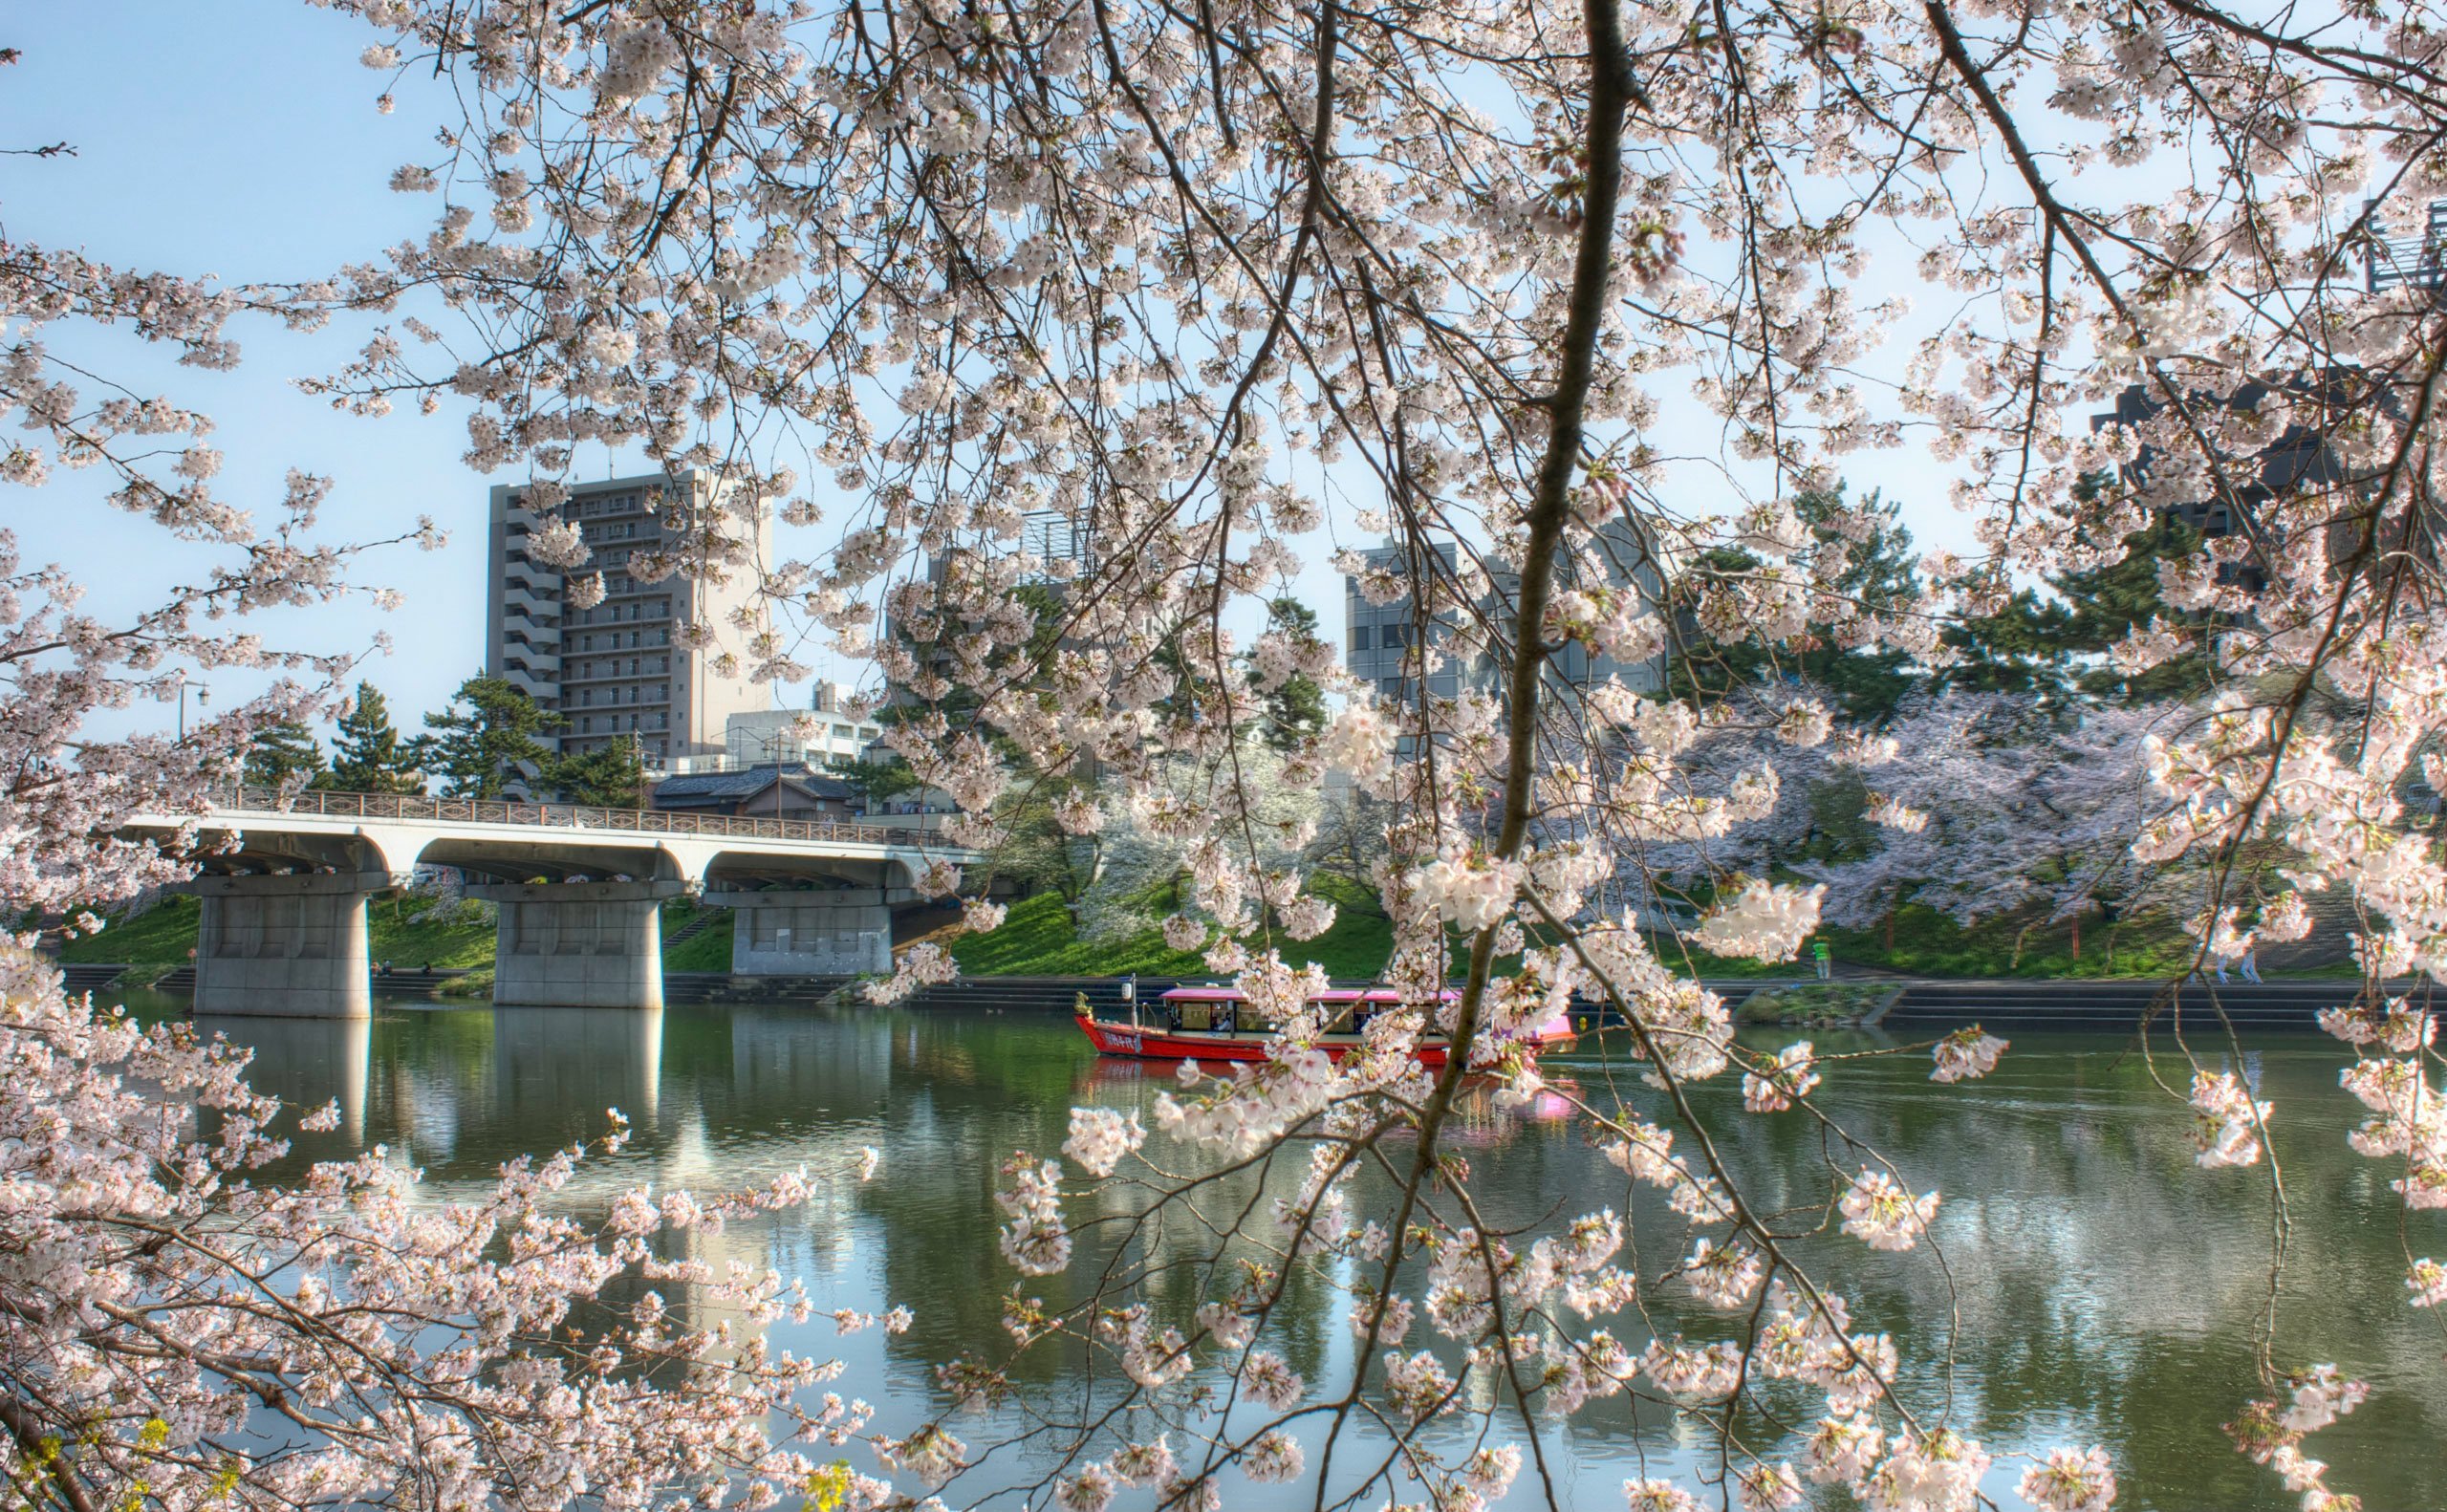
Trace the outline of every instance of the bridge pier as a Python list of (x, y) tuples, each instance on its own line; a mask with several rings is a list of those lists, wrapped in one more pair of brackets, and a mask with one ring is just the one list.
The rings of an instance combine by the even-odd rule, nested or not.
[(371, 1013), (366, 900), (390, 881), (381, 874), (310, 873), (301, 875), (203, 876), (186, 885), (202, 901), (193, 1005), (194, 1013), (365, 1020)]
[(663, 1005), (659, 904), (684, 890), (680, 882), (574, 882), (566, 883), (477, 885), (466, 889), (468, 896), (499, 904), (493, 1002), (498, 1005), (660, 1009)]
[(890, 902), (915, 896), (906, 890), (851, 888), (815, 891), (706, 892), (705, 904), (734, 909), (733, 975), (846, 976), (891, 973), (892, 927)]

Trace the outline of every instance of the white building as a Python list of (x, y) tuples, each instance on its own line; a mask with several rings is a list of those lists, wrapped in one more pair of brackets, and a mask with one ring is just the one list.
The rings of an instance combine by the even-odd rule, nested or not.
[(861, 760), (866, 747), (881, 736), (881, 728), (870, 718), (861, 721), (845, 710), (852, 692), (838, 683), (817, 681), (808, 709), (769, 709), (733, 713), (725, 725), (725, 764), (734, 770), (764, 764), (802, 762), (814, 767), (837, 766)]
[[(694, 623), (722, 627), (755, 590), (755, 573), (733, 571), (725, 584), (705, 584), (679, 572), (651, 580), (629, 571), (633, 558), (689, 533), (717, 504), (710, 476), (695, 473), (641, 476), (574, 486), (556, 514), (581, 528), (590, 557), (569, 573), (529, 556), (527, 540), (549, 520), (525, 507), (525, 486), (498, 486), (491, 489), (487, 562), (489, 579), (487, 673), (509, 681), (564, 722), (546, 741), (573, 753), (625, 740), (635, 742), (647, 767), (662, 768), (725, 754), (730, 715), (767, 707), (770, 697), (763, 685), (715, 671), (719, 647), (676, 648), (673, 629)], [(568, 579), (601, 573), (605, 597), (593, 608), (573, 611), (567, 601)], [(761, 514), (753, 525), (758, 558), (769, 554), (770, 519)]]

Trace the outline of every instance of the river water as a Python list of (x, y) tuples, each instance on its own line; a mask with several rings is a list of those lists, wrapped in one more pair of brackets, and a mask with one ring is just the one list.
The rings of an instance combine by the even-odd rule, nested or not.
[[(909, 1332), (834, 1338), (828, 1319), (788, 1342), (848, 1362), (845, 1388), (878, 1405), (878, 1427), (906, 1431), (938, 1408), (933, 1364), (1001, 1346), (999, 1297), (1014, 1280), (994, 1246), (996, 1168), (1015, 1148), (1053, 1155), (1074, 1103), (1143, 1108), (1167, 1078), (1095, 1058), (1067, 1021), (942, 1010), (830, 1012), (794, 1006), (604, 1011), (386, 1004), (369, 1025), (235, 1018), (206, 1024), (257, 1049), (256, 1084), (304, 1104), (341, 1099), (341, 1130), (297, 1142), (300, 1159), (379, 1143), (422, 1169), (437, 1199), (488, 1185), (502, 1161), (600, 1134), (607, 1107), (633, 1120), (634, 1142), (574, 1187), (573, 1201), (598, 1206), (626, 1185), (717, 1190), (801, 1165), (839, 1168), (871, 1144), (885, 1157), (874, 1182), (829, 1186), (813, 1208), (723, 1234), (717, 1253), (804, 1277), (823, 1307), (916, 1308)], [(2219, 1429), (2254, 1392), (2253, 1336), (2268, 1299), (2273, 1210), (2265, 1170), (2201, 1172), (2191, 1162), (2186, 1112), (2160, 1093), (2122, 1038), (2023, 1033), (1990, 1080), (1952, 1090), (1928, 1083), (1925, 1056), (1839, 1067), (1819, 1097), (1832, 1115), (1945, 1199), (1932, 1232), (1938, 1254), (1873, 1255), (1847, 1239), (1814, 1250), (1841, 1261), (1856, 1326), (1895, 1334), (1909, 1397), (1999, 1455), (1985, 1490), (2014, 1507), (2012, 1451), (2099, 1442), (2114, 1457), (2127, 1508), (2292, 1507), (2275, 1478), (2234, 1454)], [(2362, 1111), (2336, 1087), (2343, 1047), (2307, 1035), (2244, 1042), (2239, 1067), (2276, 1106), (2290, 1220), (2275, 1354), (2281, 1367), (2331, 1360), (2373, 1386), (2370, 1403), (2306, 1446), (2371, 1510), (2447, 1507), (2447, 1335), (2403, 1301), (2404, 1250), (2447, 1257), (2447, 1214), (2415, 1215), (2401, 1242), (2386, 1170), (2343, 1143)], [(1604, 1204), (1627, 1209), (1642, 1273), (1666, 1270), (1688, 1246), (1679, 1224), (1625, 1182), (1551, 1107), (1510, 1115), (1472, 1103), (1458, 1136), (1492, 1221), (1530, 1222)], [(1617, 1506), (1626, 1475), (1692, 1472), (1707, 1447), (1671, 1414), (1613, 1401), (1553, 1432), (1548, 1449), (1563, 1505)], [(1755, 1203), (1824, 1201), (1821, 1135), (1799, 1114), (1745, 1117), (1729, 1077), (1701, 1097)], [(1352, 1338), (1330, 1287), (1294, 1294), (1283, 1350), (1312, 1383), (1345, 1379)], [(1548, 1066), (1595, 1098), (1657, 1111), (1635, 1073), (1590, 1041)], [(1310, 1490), (1236, 1484), (1227, 1506), (1310, 1505)], [(1656, 1320), (1700, 1342), (1733, 1335), (1730, 1320), (1698, 1311)], [(1041, 1363), (1022, 1392), (1072, 1393), (1078, 1361)], [(1818, 1035), (1821, 1052), (1869, 1047), (1866, 1038)], [(1635, 1351), (1647, 1338), (1635, 1317), (1617, 1328)], [(1528, 1476), (1505, 1505), (1538, 1501)], [(1052, 1302), (1063, 1281), (1029, 1284)]]

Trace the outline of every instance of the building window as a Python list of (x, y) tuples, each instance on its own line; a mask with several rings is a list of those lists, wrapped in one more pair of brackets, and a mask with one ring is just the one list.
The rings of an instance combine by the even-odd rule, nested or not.
[(1363, 651), (1371, 649), (1371, 627), (1363, 624), (1356, 624), (1351, 627), (1351, 649), (1354, 651)]
[[(632, 684), (628, 690), (628, 702), (634, 704), (640, 702), (641, 686)], [(632, 716), (634, 728), (634, 716)]]
[(592, 722), (591, 717), (581, 717), (579, 724), (579, 730), (581, 734), (592, 733)]

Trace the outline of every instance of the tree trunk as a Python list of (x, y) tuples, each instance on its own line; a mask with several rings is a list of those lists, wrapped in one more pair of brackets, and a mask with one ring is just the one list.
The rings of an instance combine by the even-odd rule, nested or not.
[(2080, 917), (2077, 912), (2071, 917), (2070, 940), (2071, 959), (2077, 964), (2081, 959), (2081, 942)]

